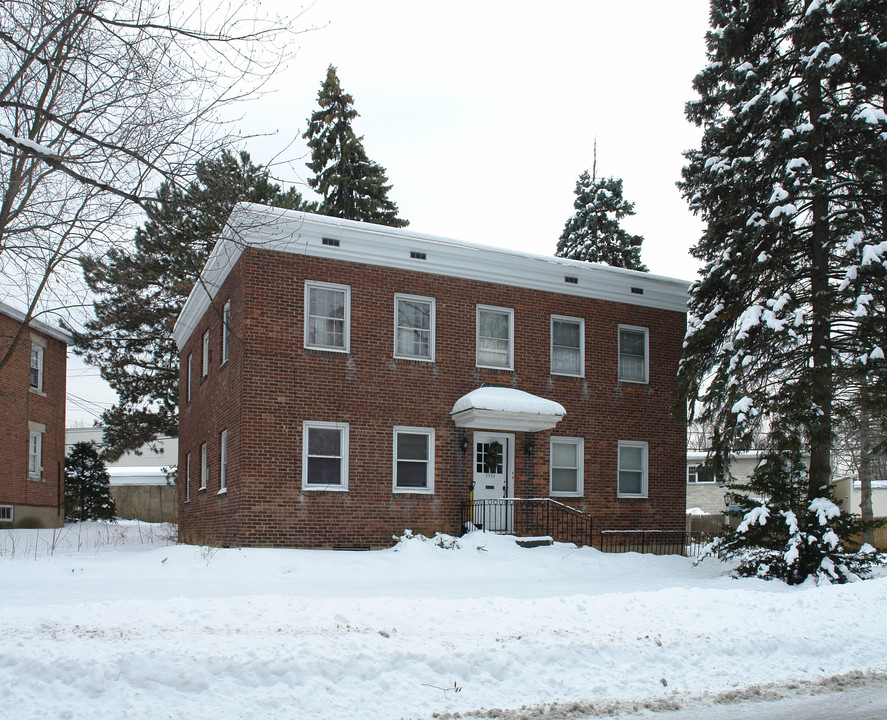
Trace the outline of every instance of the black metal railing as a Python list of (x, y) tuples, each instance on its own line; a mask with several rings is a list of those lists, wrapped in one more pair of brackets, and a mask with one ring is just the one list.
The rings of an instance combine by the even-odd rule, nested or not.
[(593, 537), (591, 516), (565, 504), (549, 498), (523, 499), (517, 497), (496, 499), (476, 500), (461, 504), (461, 526), (463, 533), (474, 529), (501, 534), (511, 534), (524, 537), (547, 536), (559, 542), (570, 542), (580, 545), (592, 545)]
[(632, 552), (662, 555), (671, 554), (698, 557), (702, 552), (705, 546), (713, 539), (710, 533), (698, 532), (641, 530), (606, 530), (601, 532), (599, 549), (604, 552), (615, 553)]

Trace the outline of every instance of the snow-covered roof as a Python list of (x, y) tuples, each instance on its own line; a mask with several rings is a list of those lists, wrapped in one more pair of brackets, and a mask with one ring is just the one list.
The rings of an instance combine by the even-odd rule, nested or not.
[(450, 413), (457, 427), (477, 428), (531, 432), (553, 428), (566, 414), (564, 407), (557, 402), (545, 399), (517, 389), (498, 387), (482, 387), (470, 392), (457, 400)]
[[(73, 338), (68, 332), (58, 327), (54, 327), (48, 324), (32, 318), (29, 323), (29, 327), (34, 330), (59, 340), (69, 345), (73, 343)], [(25, 320), (26, 313), (4, 303), (0, 302), (0, 313), (5, 315), (20, 323)]]
[(416, 271), (681, 312), (686, 312), (689, 282), (636, 271), (479, 245), (420, 233), (407, 229), (396, 228), (240, 202), (234, 209), (202, 272), (202, 282), (196, 283), (175, 325), (174, 336), (179, 349), (184, 345), (246, 246), (276, 251)]

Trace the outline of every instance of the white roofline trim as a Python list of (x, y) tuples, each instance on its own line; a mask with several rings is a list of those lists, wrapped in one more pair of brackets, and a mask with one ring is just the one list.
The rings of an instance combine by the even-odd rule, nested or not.
[[(248, 203), (239, 203), (234, 209), (201, 274), (201, 281), (194, 287), (174, 327), (174, 337), (179, 348), (183, 347), (241, 254), (244, 247), (266, 248), (270, 250), (408, 270), (680, 312), (686, 312), (690, 282), (624, 269), (479, 245), (415, 232), (408, 229), (395, 228)], [(324, 244), (324, 237), (339, 244)]]
[[(50, 336), (61, 341), (68, 345), (73, 344), (73, 338), (71, 334), (61, 328), (55, 327), (36, 319), (32, 318), (29, 323), (29, 327), (33, 330)], [(5, 303), (0, 302), (0, 313), (5, 315), (20, 323), (24, 322), (27, 314)]]

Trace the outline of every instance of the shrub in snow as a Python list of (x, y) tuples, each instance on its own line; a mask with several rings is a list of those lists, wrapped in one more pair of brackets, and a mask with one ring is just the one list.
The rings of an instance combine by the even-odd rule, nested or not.
[(736, 509), (728, 513), (742, 520), (735, 529), (728, 529), (724, 537), (714, 542), (706, 554), (740, 561), (734, 573), (739, 576), (783, 580), (789, 584), (799, 584), (812, 576), (817, 582), (840, 583), (868, 577), (871, 567), (881, 559), (874, 549), (866, 545), (856, 551), (847, 549), (852, 537), (860, 535), (863, 525), (858, 518), (841, 511), (826, 488), (821, 497), (807, 500), (808, 474), (800, 451), (793, 452), (772, 451), (755, 471), (748, 486), (731, 486)]
[(415, 533), (410, 529), (406, 529), (401, 536), (394, 535), (393, 538), (396, 542), (395, 551), (410, 541), (417, 541), (427, 543), (443, 549), (460, 549), (461, 547), (456, 537), (443, 533), (436, 533), (432, 539), (421, 533)]
[(78, 442), (73, 445), (65, 461), (65, 519), (78, 521), (91, 520), (113, 520), (116, 515), (115, 503), (110, 494), (110, 478), (103, 460), (92, 442)]

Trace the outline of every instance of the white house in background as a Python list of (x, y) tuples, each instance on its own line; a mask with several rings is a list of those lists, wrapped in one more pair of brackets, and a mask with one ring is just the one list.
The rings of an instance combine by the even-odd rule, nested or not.
[[(138, 519), (147, 522), (169, 522), (175, 520), (177, 504), (175, 485), (168, 480), (168, 469), (176, 465), (178, 458), (178, 438), (160, 437), (156, 443), (159, 453), (146, 446), (141, 447), (140, 453), (128, 452), (115, 461), (106, 463), (110, 478), (110, 489), (115, 502), (118, 517), (126, 519)], [(101, 450), (103, 427), (97, 426), (85, 428), (65, 428), (65, 454), (69, 453), (72, 446), (78, 442), (93, 442)]]
[[(857, 477), (844, 476), (834, 480), (832, 484), (835, 495), (839, 504), (843, 510), (860, 515), (861, 491), (861, 484)], [(872, 500), (873, 518), (887, 518), (887, 479), (872, 480)]]
[[(705, 467), (707, 453), (703, 451), (687, 451), (687, 493), (686, 506), (688, 511), (695, 510), (711, 515), (724, 513), (726, 509), (725, 496), (728, 490), (723, 479), (715, 478), (710, 470)], [(733, 453), (731, 463), (731, 472), (737, 483), (746, 483), (750, 478), (763, 452), (758, 450)]]

